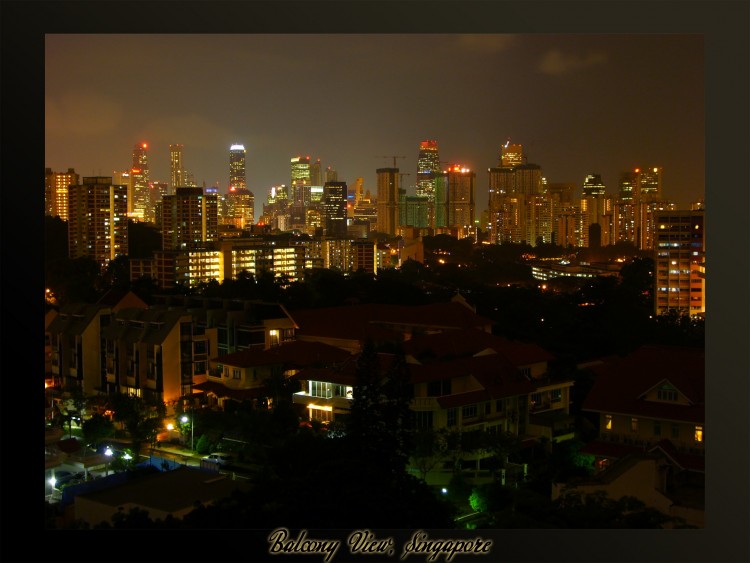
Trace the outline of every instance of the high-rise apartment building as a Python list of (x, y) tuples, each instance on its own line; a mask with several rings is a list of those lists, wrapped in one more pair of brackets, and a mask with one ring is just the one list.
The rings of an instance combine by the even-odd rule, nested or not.
[(475, 185), (476, 173), (459, 164), (452, 164), (443, 175), (445, 188), (437, 190), (435, 202), (436, 228), (445, 227), (451, 229), (460, 229), (464, 237), (473, 232), (475, 215)]
[(45, 215), (56, 216), (66, 221), (68, 220), (68, 192), (69, 186), (79, 184), (79, 176), (73, 168), (68, 168), (67, 172), (53, 172), (51, 168), (46, 168), (45, 173)]
[[(527, 213), (532, 213), (532, 222), (542, 220), (546, 225), (547, 219), (539, 219), (548, 212), (537, 215), (541, 199), (534, 197), (545, 193), (542, 172), (540, 165), (526, 163), (521, 145), (508, 142), (500, 149), (500, 166), (488, 169), (489, 190), (488, 207), (488, 226), (491, 242), (498, 244), (505, 242), (519, 243), (524, 242), (534, 245), (540, 236), (544, 241), (552, 234), (536, 235), (539, 228), (546, 233), (548, 228), (537, 224), (527, 225)], [(526, 202), (533, 196), (533, 203)], [(530, 236), (534, 236), (534, 240), (526, 240)]]
[(322, 203), (322, 221), (326, 236), (342, 237), (347, 234), (347, 184), (344, 182), (326, 182), (324, 186), (324, 193)]
[(380, 168), (376, 170), (377, 178), (377, 194), (376, 198), (377, 218), (377, 231), (388, 235), (395, 236), (398, 228), (398, 208), (399, 186), (399, 168)]
[(662, 199), (662, 175), (663, 169), (660, 167), (649, 167), (645, 168), (639, 168), (635, 169), (636, 175), (636, 190), (638, 195), (639, 201), (657, 201)]
[(170, 175), (172, 194), (177, 187), (182, 187), (186, 186), (185, 177), (184, 178), (185, 172), (183, 162), (183, 144), (169, 144), (170, 158)]
[(430, 201), (434, 201), (436, 177), (441, 173), (438, 145), (437, 141), (433, 140), (425, 140), (420, 143), (418, 156), (417, 169), (417, 177), (416, 196), (427, 196)]
[(128, 254), (127, 185), (113, 185), (111, 177), (84, 177), (81, 184), (70, 186), (68, 190), (68, 229), (69, 257), (73, 259), (84, 257), (93, 259), (104, 267), (118, 256)]
[(165, 196), (162, 201), (160, 222), (162, 233), (162, 250), (194, 250), (206, 248), (207, 244), (218, 240), (218, 201), (216, 195), (205, 195), (203, 189), (198, 187), (178, 187), (174, 194)]
[(674, 310), (682, 315), (701, 315), (705, 313), (705, 219), (703, 210), (691, 211), (679, 210), (677, 211), (660, 211), (655, 214), (656, 221), (655, 250), (655, 294), (654, 301), (656, 314), (663, 314)]

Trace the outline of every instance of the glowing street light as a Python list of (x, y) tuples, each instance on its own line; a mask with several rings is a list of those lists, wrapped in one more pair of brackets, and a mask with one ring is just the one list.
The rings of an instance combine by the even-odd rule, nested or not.
[(111, 448), (108, 445), (104, 453), (107, 459), (106, 463), (105, 472), (105, 476), (108, 476), (108, 469), (111, 456), (112, 458), (113, 452)]
[(182, 423), (186, 423), (190, 420), (191, 434), (191, 450), (194, 451), (194, 420), (190, 419), (185, 415), (184, 414), (181, 418)]

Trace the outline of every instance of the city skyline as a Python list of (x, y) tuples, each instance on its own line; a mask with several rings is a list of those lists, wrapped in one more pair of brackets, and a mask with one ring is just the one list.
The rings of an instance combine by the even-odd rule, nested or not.
[[(241, 143), (245, 148), (247, 186), (262, 202), (272, 185), (290, 184), (289, 158), (305, 155), (337, 170), (339, 179), (351, 186), (362, 176), (365, 190), (376, 191), (378, 168), (397, 166), (409, 196), (415, 193), (420, 142), (437, 141), (443, 168), (457, 163), (477, 173), (477, 212), (487, 208), (488, 168), (498, 166), (500, 147), (509, 140), (522, 146), (529, 163), (538, 164), (549, 183), (575, 183), (578, 198), (587, 175), (600, 175), (609, 195), (617, 195), (621, 173), (637, 167), (658, 166), (664, 169), (664, 197), (682, 209), (705, 196), (704, 42), (701, 35), (485, 35), (344, 34), (327, 35), (46, 35), (45, 165), (57, 171), (73, 168), (82, 176), (110, 175), (129, 166), (135, 144), (148, 143), (151, 181), (170, 181), (170, 144), (181, 144), (183, 164), (198, 185), (229, 187), (229, 147)], [(139, 61), (139, 79), (124, 89), (116, 77), (135, 61)], [(98, 77), (96, 89), (81, 86), (92, 73)], [(232, 89), (220, 87), (234, 69)]]

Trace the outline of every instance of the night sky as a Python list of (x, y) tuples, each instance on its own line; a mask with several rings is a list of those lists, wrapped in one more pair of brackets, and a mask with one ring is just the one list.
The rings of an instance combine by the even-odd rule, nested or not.
[(377, 167), (399, 166), (408, 195), (414, 193), (419, 141), (436, 139), (444, 165), (459, 163), (477, 172), (477, 211), (487, 208), (487, 168), (497, 166), (499, 147), (508, 140), (522, 144), (529, 163), (539, 164), (548, 182), (572, 182), (580, 189), (586, 174), (600, 174), (610, 194), (616, 194), (620, 172), (640, 166), (663, 166), (663, 195), (683, 208), (705, 196), (704, 38), (700, 35), (660, 34), (593, 35), (328, 34), (190, 35), (47, 35), (45, 49), (45, 166), (61, 172), (71, 167), (83, 176), (110, 174), (130, 168), (135, 143), (149, 143), (150, 180), (169, 182), (169, 143), (183, 143), (184, 166), (197, 182), (227, 190), (229, 145), (240, 142), (247, 150), (247, 179), (259, 209), (272, 185), (290, 184), (290, 157), (307, 156), (337, 170), (340, 179), (352, 186), (359, 176), (375, 196)]

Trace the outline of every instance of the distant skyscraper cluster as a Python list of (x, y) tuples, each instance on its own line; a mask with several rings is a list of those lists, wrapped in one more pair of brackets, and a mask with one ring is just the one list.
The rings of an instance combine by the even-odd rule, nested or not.
[[(245, 145), (233, 143), (228, 152), (228, 192), (222, 195), (217, 186), (198, 187), (185, 167), (183, 144), (169, 144), (170, 183), (150, 179), (148, 143), (142, 142), (133, 146), (131, 167), (108, 176), (80, 178), (72, 167), (65, 172), (45, 171), (45, 214), (68, 220), (70, 257), (90, 257), (105, 265), (119, 254), (127, 253), (127, 221), (153, 222), (162, 232), (163, 246), (154, 275), (163, 279), (181, 280), (180, 275), (162, 273), (178, 262), (194, 264), (183, 272), (199, 271), (212, 276), (219, 264), (216, 245), (225, 238), (264, 233), (304, 233), (322, 242), (303, 251), (290, 245), (296, 267), (286, 272), (291, 278), (310, 265), (334, 265), (343, 269), (353, 266), (351, 241), (366, 239), (371, 231), (408, 241), (427, 235), (441, 234), (479, 239), (481, 225), (489, 243), (557, 244), (565, 248), (597, 248), (628, 241), (640, 250), (656, 250), (660, 262), (657, 309), (674, 308), (692, 313), (704, 306), (697, 293), (702, 286), (704, 248), (696, 238), (703, 233), (702, 209), (692, 212), (686, 220), (662, 194), (663, 169), (658, 166), (638, 167), (621, 173), (615, 196), (608, 194), (600, 173), (587, 174), (580, 185), (547, 182), (540, 165), (529, 162), (522, 145), (508, 140), (499, 149), (496, 166), (487, 169), (488, 191), (487, 211), (480, 221), (476, 208), (477, 173), (456, 162), (443, 167), (437, 140), (429, 139), (418, 143), (415, 195), (408, 195), (401, 181), (406, 174), (396, 166), (397, 155), (391, 167), (375, 168), (376, 182), (374, 197), (361, 177), (355, 180), (352, 194), (333, 166), (323, 167), (321, 160), (303, 156), (290, 157), (289, 184), (271, 186), (256, 223), (254, 194), (248, 187)], [(241, 251), (227, 262), (257, 270), (270, 262), (248, 262)], [(689, 236), (680, 222), (695, 224)], [(198, 278), (187, 273), (187, 282), (192, 283)], [(580, 189), (580, 200), (573, 195)], [(142, 263), (138, 268), (153, 268)]]

